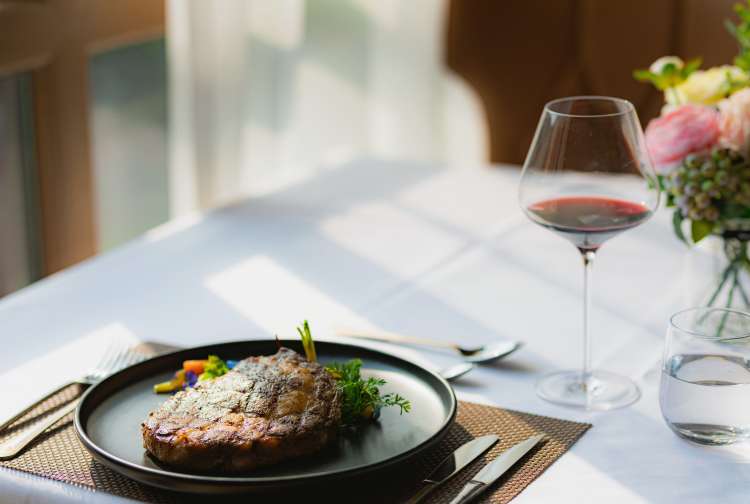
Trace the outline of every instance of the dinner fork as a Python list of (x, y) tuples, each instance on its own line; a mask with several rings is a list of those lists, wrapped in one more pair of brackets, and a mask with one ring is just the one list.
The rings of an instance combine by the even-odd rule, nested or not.
[[(97, 366), (93, 368), (80, 378), (64, 385), (34, 403), (15, 416), (4, 424), (5, 427), (32, 409), (38, 404), (63, 389), (73, 384), (92, 385), (99, 382), (108, 376), (128, 366), (146, 359), (148, 357), (131, 349), (115, 346), (108, 349)], [(75, 410), (81, 398), (76, 398), (22, 432), (6, 441), (0, 444), (0, 460), (13, 458), (31, 442), (71, 412)]]

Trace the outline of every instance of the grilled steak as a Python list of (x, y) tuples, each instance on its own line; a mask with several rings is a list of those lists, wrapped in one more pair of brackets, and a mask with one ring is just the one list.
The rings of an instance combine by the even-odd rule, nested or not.
[(275, 355), (248, 358), (238, 363), (232, 371), (210, 381), (201, 382), (194, 388), (179, 392), (150, 414), (142, 425), (144, 447), (159, 461), (180, 468), (202, 471), (241, 472), (316, 452), (335, 438), (341, 415), (341, 395), (332, 377), (321, 365), (309, 362), (299, 354), (287, 348), (280, 348)]

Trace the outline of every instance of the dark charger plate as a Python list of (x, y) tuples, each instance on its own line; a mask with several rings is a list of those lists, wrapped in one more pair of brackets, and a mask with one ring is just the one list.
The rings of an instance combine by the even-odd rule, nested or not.
[[(206, 358), (210, 353), (226, 359), (240, 359), (253, 355), (268, 355), (277, 352), (276, 340), (257, 340), (210, 345), (183, 350), (156, 357), (127, 368), (109, 377), (86, 391), (76, 412), (75, 427), (81, 442), (99, 462), (126, 476), (143, 483), (176, 491), (203, 493), (233, 493), (283, 489), (364, 475), (405, 465), (442, 438), (455, 419), (457, 404), (452, 388), (443, 378), (416, 364), (392, 355), (367, 348), (330, 342), (316, 342), (318, 358), (322, 363), (360, 358), (363, 362), (363, 374), (381, 377), (388, 381), (380, 392), (397, 392), (411, 401), (412, 412), (400, 416), (397, 408), (384, 408), (378, 421), (353, 432), (344, 431), (335, 444), (312, 456), (261, 469), (242, 475), (205, 474), (185, 472), (158, 465), (143, 449), (140, 427), (148, 412), (160, 405), (168, 397), (151, 392), (155, 383), (169, 379), (185, 360)], [(302, 353), (300, 341), (283, 340), (281, 344)]]

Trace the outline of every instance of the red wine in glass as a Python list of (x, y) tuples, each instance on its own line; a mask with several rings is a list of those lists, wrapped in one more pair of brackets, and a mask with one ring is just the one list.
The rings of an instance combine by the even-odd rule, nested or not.
[(596, 251), (607, 240), (619, 233), (641, 224), (651, 216), (651, 210), (644, 204), (615, 198), (592, 196), (570, 196), (544, 200), (531, 204), (528, 208), (528, 212), (537, 223), (556, 232), (570, 241), (581, 251)]
[[(546, 104), (524, 164), (519, 187), (519, 202), (522, 209), (531, 220), (563, 237), (580, 250), (583, 265), (582, 314), (582, 364), (580, 370), (565, 370), (553, 372), (539, 379), (535, 390), (541, 398), (558, 404), (591, 410), (604, 410), (627, 406), (639, 398), (640, 392), (636, 384), (627, 377), (591, 367), (591, 344), (589, 319), (591, 300), (591, 274), (594, 261), (603, 243), (619, 233), (633, 228), (649, 219), (659, 203), (658, 185), (646, 147), (641, 126), (633, 105), (625, 100), (607, 97), (583, 96), (555, 100)], [(557, 313), (558, 317), (566, 317), (567, 313)], [(639, 272), (633, 271), (634, 282)], [(551, 300), (550, 309), (556, 309)]]

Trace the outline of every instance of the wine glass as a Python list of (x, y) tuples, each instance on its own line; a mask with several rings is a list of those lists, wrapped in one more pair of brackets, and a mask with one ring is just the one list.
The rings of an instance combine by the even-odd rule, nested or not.
[(597, 252), (605, 241), (646, 221), (657, 208), (659, 200), (658, 186), (635, 109), (631, 103), (623, 99), (593, 96), (559, 98), (546, 104), (524, 164), (519, 190), (519, 202), (525, 214), (534, 222), (562, 236), (579, 249), (583, 260), (583, 362), (581, 371), (559, 371), (543, 377), (536, 385), (537, 394), (544, 399), (559, 404), (592, 410), (605, 410), (629, 405), (640, 397), (638, 387), (629, 379), (609, 372), (590, 369), (591, 356), (589, 328), (591, 268)]

